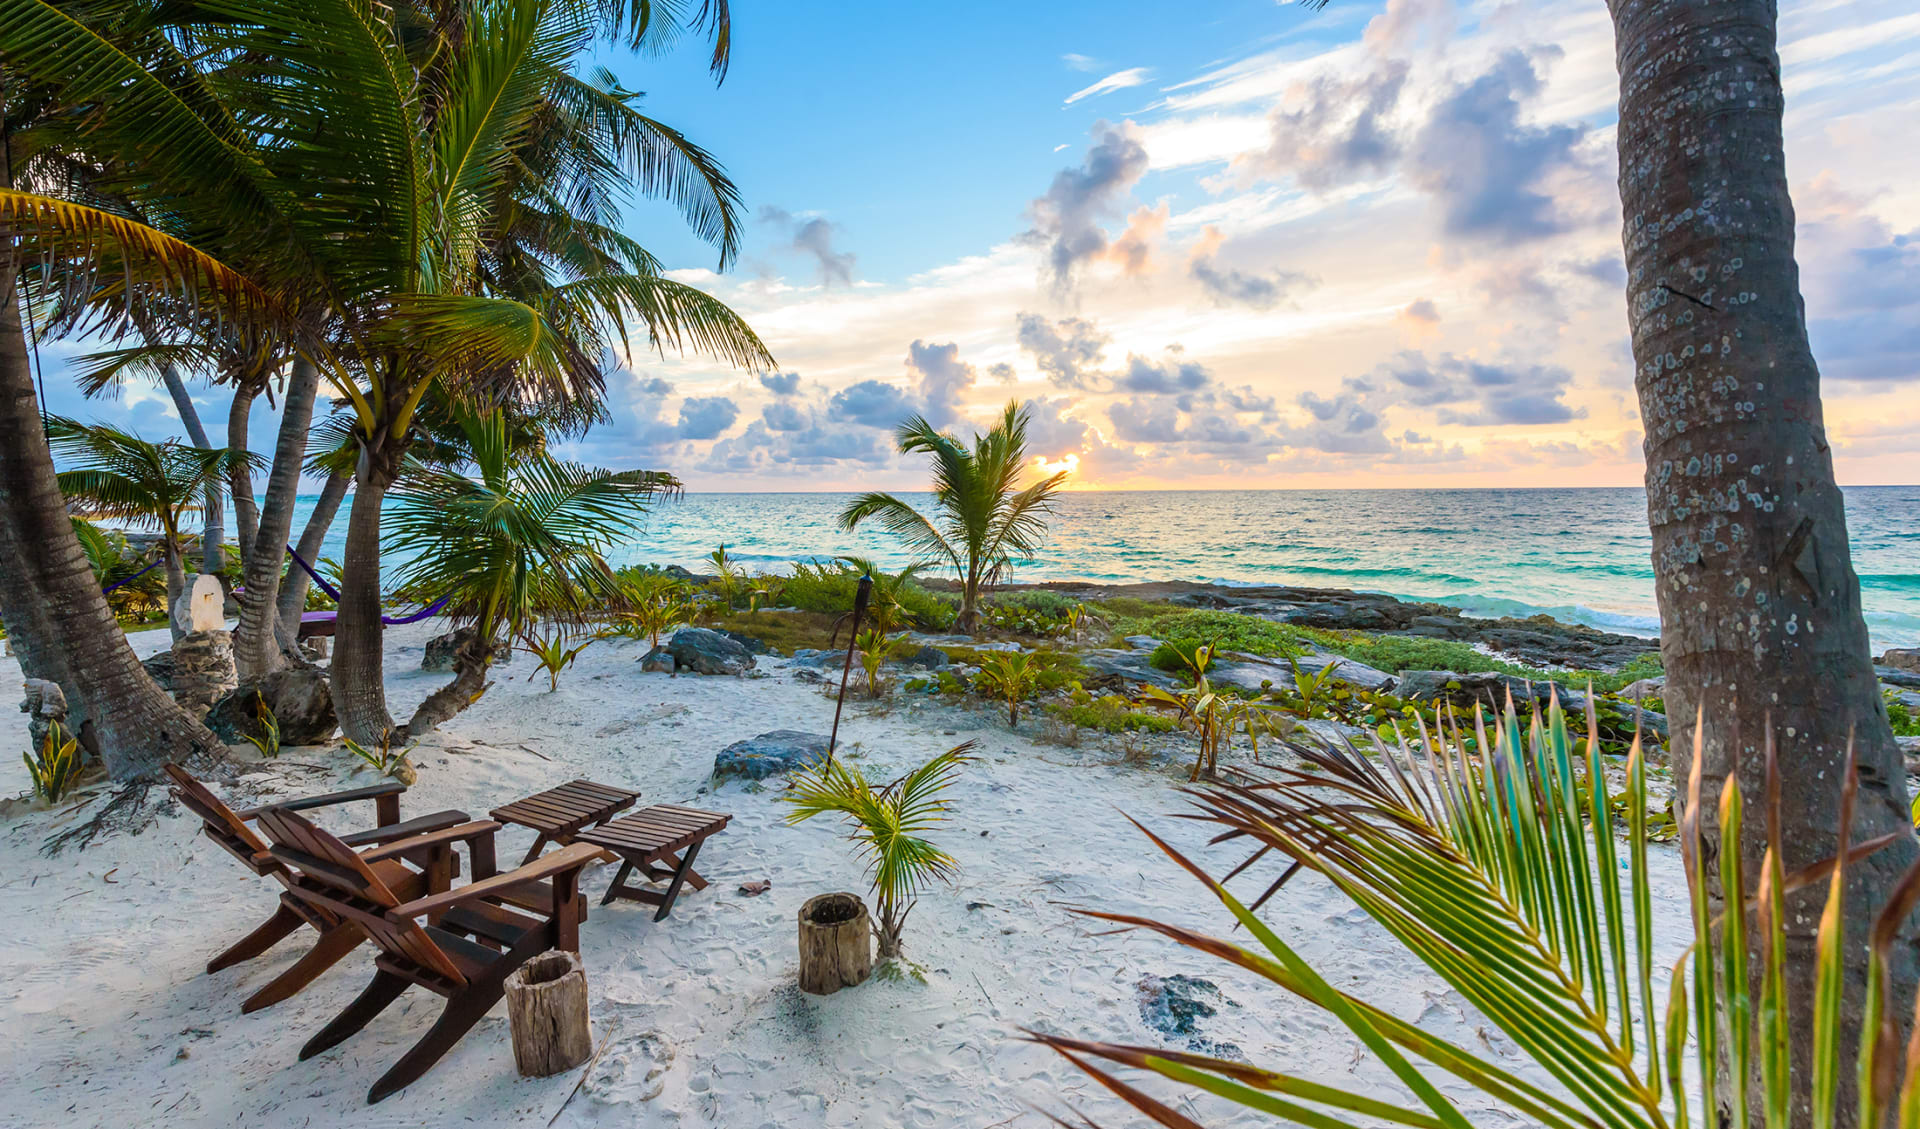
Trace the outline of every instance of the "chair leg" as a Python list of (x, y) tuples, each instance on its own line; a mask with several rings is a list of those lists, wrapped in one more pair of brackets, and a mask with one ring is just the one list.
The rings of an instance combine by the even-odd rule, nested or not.
[(258, 956), (304, 925), (303, 918), (282, 903), (268, 919), (208, 963), (207, 972), (211, 974)]
[(416, 1081), (444, 1056), (491, 1008), (503, 995), (502, 981), (487, 979), (470, 984), (468, 988), (450, 999), (438, 1020), (371, 1088), (368, 1095), (369, 1104), (376, 1103)]
[(688, 874), (692, 872), (693, 862), (699, 851), (703, 841), (696, 841), (687, 848), (675, 872), (656, 915), (656, 921), (661, 921), (667, 918)]
[(632, 861), (623, 859), (622, 865), (613, 878), (601, 901), (602, 906), (608, 905), (618, 897), (624, 891), (624, 882), (635, 867)]
[(247, 1014), (263, 1009), (293, 996), (353, 951), (365, 938), (357, 926), (340, 924), (322, 934), (314, 946), (296, 962), (243, 1002), (242, 1013)]
[(401, 995), (409, 985), (405, 979), (381, 969), (353, 1003), (304, 1045), (298, 1057), (303, 1061), (329, 1049), (356, 1033)]

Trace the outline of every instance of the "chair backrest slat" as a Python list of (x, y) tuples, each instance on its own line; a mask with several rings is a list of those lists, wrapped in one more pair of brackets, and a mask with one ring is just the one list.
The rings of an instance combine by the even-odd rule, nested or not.
[(219, 839), (237, 840), (253, 853), (267, 852), (267, 846), (244, 821), (202, 783), (176, 764), (168, 763), (163, 769), (174, 782), (172, 792), (179, 801), (203, 820), (209, 832)]
[(453, 962), (414, 919), (394, 916), (390, 911), (402, 904), (392, 890), (355, 851), (337, 838), (293, 812), (269, 807), (261, 810), (257, 818), (261, 829), (273, 843), (273, 854), (316, 885), (312, 890), (299, 883), (293, 889), (293, 895), (332, 912), (346, 912), (360, 925), (379, 948), (391, 958), (459, 987), (467, 982)]

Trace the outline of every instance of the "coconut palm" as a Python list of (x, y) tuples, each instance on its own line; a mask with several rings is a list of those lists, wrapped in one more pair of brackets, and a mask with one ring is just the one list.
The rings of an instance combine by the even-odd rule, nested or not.
[[(119, 179), (95, 178), (93, 192), (118, 191), (187, 247), (218, 246), (223, 278), (277, 317), (263, 356), (284, 357), (296, 349), (347, 402), (359, 443), (333, 679), (343, 730), (366, 743), (391, 728), (380, 678), (380, 502), (400, 472), (421, 401), (436, 386), (465, 401), (577, 402), (598, 397), (606, 349), (627, 346), (627, 324), (643, 324), (654, 347), (692, 348), (747, 366), (769, 362), (764, 346), (722, 303), (661, 275), (653, 258), (614, 228), (614, 206), (632, 190), (669, 197), (730, 255), (736, 199), (705, 153), (636, 110), (637, 97), (598, 76), (577, 77), (569, 63), (600, 28), (592, 19), (618, 9), (631, 32), (651, 5), (580, 6), (543, 0), (484, 0), (446, 22), (409, 7), (287, 0), (249, 5), (240, 17), (193, 25), (194, 54), (147, 65), (166, 52), (144, 41), (141, 55), (53, 6), (16, 1), (0, 7), (0, 57), (54, 87), (63, 103), (94, 108), (72, 140)], [(119, 277), (92, 264), (119, 261), (114, 248), (147, 228), (98, 206), (6, 197), (17, 227), (30, 220), (29, 252), (64, 238), (57, 261), (89, 264), (66, 286), (101, 325), (124, 303), (154, 314), (161, 328), (210, 341), (236, 324), (229, 307), (120, 294)], [(270, 620), (283, 538), (262, 520), (248, 571), (265, 570), (257, 615), (243, 607), (243, 626)]]
[(639, 470), (615, 472), (558, 461), (542, 452), (526, 453), (514, 447), (504, 411), (457, 413), (474, 460), (475, 478), (414, 463), (398, 482), (387, 527), (392, 548), (413, 556), (396, 577), (403, 586), (438, 593), (447, 600), (446, 616), (470, 630), (455, 658), (455, 680), (428, 697), (394, 739), (415, 739), (466, 707), (484, 688), (487, 669), (501, 640), (521, 636), (537, 620), (582, 623), (592, 597), (613, 593), (618, 585), (601, 552), (630, 533), (656, 496), (677, 491), (680, 483), (662, 472)]
[[(1762, 708), (1792, 741), (1782, 751), (1789, 781), (1837, 780), (1851, 743), (1862, 765), (1861, 834), (1878, 836), (1909, 826), (1906, 771), (1879, 695), (1845, 517), (1823, 419), (1819, 370), (1810, 348), (1795, 252), (1795, 224), (1783, 138), (1784, 104), (1776, 0), (1670, 3), (1663, 0), (1608, 0), (1620, 77), (1617, 140), (1628, 318), (1645, 455), (1645, 482), (1676, 772), (1687, 770), (1696, 716), (1714, 725), (1699, 743), (1711, 789), (1744, 762), (1749, 789), (1761, 788), (1754, 746)], [(1831, 788), (1804, 795), (1790, 789), (1784, 845), (1790, 868), (1811, 864), (1838, 816)], [(1877, 896), (1852, 900), (1847, 925), (1857, 935), (1869, 927), (1871, 908), (1920, 857), (1911, 831), (1856, 872), (1857, 888)], [(1809, 887), (1784, 926), (1793, 952), (1812, 951), (1821, 892)], [(1787, 967), (1794, 1011), (1805, 1013), (1815, 989), (1812, 966), (1796, 959)], [(1848, 964), (1847, 1030), (1856, 1029), (1866, 969), (1855, 953)], [(1902, 998), (1920, 992), (1920, 961), (1906, 960), (1891, 969)], [(1741, 846), (1749, 869), (1758, 866), (1767, 843), (1751, 832)], [(1806, 1083), (1811, 1044), (1793, 1046), (1796, 1085)], [(1904, 944), (1920, 945), (1920, 922), (1903, 925)]]
[(821, 814), (841, 814), (852, 826), (849, 836), (869, 862), (878, 923), (873, 927), (882, 960), (900, 956), (903, 927), (919, 893), (936, 880), (947, 881), (957, 866), (953, 858), (923, 837), (946, 818), (948, 805), (942, 793), (953, 783), (961, 766), (970, 761), (974, 742), (968, 741), (936, 756), (908, 774), (876, 790), (859, 771), (842, 760), (831, 761), (817, 774), (803, 772), (794, 787), (780, 798), (794, 807), (786, 821), (794, 825)]
[[(1903, 1127), (1920, 1120), (1920, 1080), (1897, 1026), (1914, 1001), (1890, 993), (1900, 925), (1920, 898), (1920, 866), (1907, 870), (1890, 901), (1867, 908), (1871, 931), (1849, 932), (1848, 890), (1858, 868), (1898, 837), (1851, 838), (1859, 779), (1852, 764), (1831, 786), (1841, 818), (1829, 858), (1799, 871), (1784, 866), (1785, 792), (1771, 727), (1763, 727), (1760, 810), (1749, 817), (1738, 777), (1708, 793), (1698, 757), (1685, 784), (1680, 842), (1690, 895), (1693, 944), (1679, 953), (1665, 987), (1656, 982), (1646, 752), (1634, 741), (1621, 796), (1609, 797), (1600, 735), (1590, 714), (1583, 749), (1557, 706), (1525, 728), (1509, 705), (1491, 740), (1478, 717), (1472, 746), (1458, 727), (1365, 752), (1349, 747), (1295, 747), (1304, 764), (1194, 793), (1196, 817), (1257, 852), (1222, 880), (1149, 831), (1153, 844), (1206, 887), (1252, 939), (1242, 944), (1143, 917), (1094, 909), (1087, 916), (1160, 935), (1265, 978), (1343, 1024), (1401, 1083), (1403, 1097), (1368, 1095), (1278, 1069), (1185, 1052), (1034, 1034), (1163, 1126), (1200, 1124), (1110, 1072), (1113, 1066), (1140, 1069), (1290, 1123), (1469, 1127), (1467, 1114), (1435, 1084), (1435, 1072), (1454, 1075), (1530, 1124), (1556, 1129), (1664, 1129), (1689, 1125), (1878, 1124), (1895, 1107)], [(1534, 1064), (1525, 1077), (1481, 1045), (1453, 1042), (1402, 1019), (1307, 961), (1291, 939), (1299, 924), (1270, 923), (1257, 912), (1301, 870), (1322, 876), (1431, 969)], [(1790, 1007), (1785, 923), (1794, 894), (1817, 886), (1828, 893), (1811, 962), (1818, 986), (1806, 1011)], [(1842, 1042), (1842, 967), (1853, 949), (1869, 975), (1857, 1056)], [(1250, 898), (1225, 884), (1270, 853), (1285, 869)], [(1747, 870), (1739, 845), (1750, 821), (1768, 844), (1758, 869)], [(1708, 901), (1716, 883), (1741, 910), (1719, 918)], [(1715, 1066), (1719, 1061), (1760, 1086), (1723, 1086)], [(1843, 1077), (1862, 1082), (1857, 1104), (1839, 1098)], [(1808, 1092), (1815, 1104), (1792, 1118), (1792, 1093)], [(1806, 1062), (1788, 1054), (1798, 1040), (1816, 1049)], [(1701, 815), (1716, 810), (1718, 829), (1710, 840)]]
[(986, 434), (976, 434), (972, 450), (918, 415), (903, 423), (895, 435), (901, 453), (926, 453), (932, 460), (935, 517), (930, 519), (890, 492), (861, 494), (842, 511), (838, 522), (849, 532), (871, 518), (897, 537), (922, 561), (944, 564), (954, 569), (961, 587), (961, 605), (955, 628), (971, 633), (976, 627), (980, 599), (1016, 558), (1034, 554), (1044, 537), (1046, 516), (1067, 475), (1062, 471), (1021, 489), (1018, 485), (1027, 460), (1026, 437), (1031, 413), (1016, 401), (1007, 404), (1000, 419)]
[[(200, 448), (171, 440), (155, 443), (109, 425), (85, 425), (65, 417), (49, 417), (46, 428), (55, 454), (70, 468), (57, 474), (58, 485), (80, 515), (158, 529), (167, 580), (168, 609), (175, 609), (184, 590), (182, 518), (201, 510), (208, 487), (224, 481), (233, 466), (261, 462), (256, 455), (227, 448)], [(177, 638), (182, 626), (174, 619), (171, 624)]]

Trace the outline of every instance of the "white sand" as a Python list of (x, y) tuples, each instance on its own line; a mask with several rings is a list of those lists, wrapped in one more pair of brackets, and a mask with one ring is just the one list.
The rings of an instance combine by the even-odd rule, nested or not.
[[(786, 827), (776, 781), (702, 794), (717, 749), (779, 727), (826, 732), (833, 703), (763, 657), (764, 679), (641, 676), (636, 643), (590, 647), (553, 694), (520, 655), (483, 700), (415, 750), (421, 781), (405, 798), (403, 815), (458, 806), (477, 817), (515, 797), (581, 776), (642, 789), (644, 802), (681, 802), (733, 813), (733, 825), (699, 856), (711, 888), (684, 894), (668, 921), (655, 924), (650, 906), (596, 905), (610, 872), (591, 869), (583, 884), (595, 907), (581, 934), (600, 1058), (588, 1077), (516, 1078), (502, 1005), (417, 1084), (369, 1109), (365, 1090), (430, 1024), (440, 1000), (417, 988), (342, 1046), (303, 1064), (297, 1048), (360, 991), (372, 969), (365, 947), (293, 999), (246, 1017), (239, 1001), (305, 951), (304, 932), (256, 960), (209, 977), (203, 962), (271, 912), (278, 887), (243, 870), (179, 811), (148, 830), (47, 859), (41, 842), (77, 817), (18, 810), (0, 826), (0, 1125), (493, 1126), (1044, 1126), (1040, 1109), (1080, 1108), (1109, 1124), (1136, 1123), (1113, 1098), (1054, 1054), (1016, 1038), (1019, 1027), (1149, 1044), (1166, 1042), (1143, 1022), (1135, 990), (1143, 976), (1183, 974), (1211, 979), (1234, 1004), (1198, 1026), (1204, 1038), (1236, 1044), (1252, 1062), (1392, 1095), (1397, 1086), (1333, 1021), (1275, 988), (1151, 935), (1106, 935), (1065, 906), (1096, 905), (1226, 933), (1228, 915), (1125, 822), (1128, 812), (1220, 870), (1239, 859), (1236, 847), (1205, 848), (1207, 826), (1166, 816), (1182, 807), (1178, 772), (1121, 764), (1109, 748), (1040, 746), (981, 712), (922, 702), (874, 715), (850, 705), (842, 737), (871, 779), (887, 779), (957, 741), (976, 736), (983, 756), (953, 789), (954, 823), (939, 839), (962, 863), (957, 886), (926, 895), (908, 923), (907, 947), (927, 981), (877, 981), (821, 999), (797, 992), (794, 913), (812, 893), (867, 889), (861, 867), (831, 820)], [(1323, 882), (1299, 881), (1265, 915), (1336, 983), (1521, 1069), (1511, 1047)], [(343, 751), (299, 748), (234, 789), (236, 803), (374, 783)], [(390, 693), (398, 713), (448, 677), (416, 670), (430, 625), (389, 634)], [(1660, 851), (1655, 896), (1664, 921), (1684, 922), (1684, 892), (1673, 852)], [(1448, 1078), (1442, 1084), (1481, 1125), (1520, 1124)], [(1197, 1096), (1180, 1105), (1209, 1124), (1269, 1124)], [(0, 704), (19, 701), (18, 664), (0, 662)], [(531, 834), (515, 827), (501, 836), (502, 863), (519, 858)], [(364, 806), (322, 819), (339, 830), (371, 821)], [(0, 774), (0, 795), (26, 790), (18, 760)], [(165, 646), (164, 631), (134, 637), (143, 656)], [(736, 889), (747, 880), (771, 879), (771, 892), (750, 898)], [(22, 718), (0, 746), (25, 747)]]

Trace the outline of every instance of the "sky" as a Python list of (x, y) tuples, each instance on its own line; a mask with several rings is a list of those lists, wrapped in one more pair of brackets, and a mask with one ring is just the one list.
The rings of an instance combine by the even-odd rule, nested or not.
[[(1015, 397), (1032, 407), (1032, 451), (1083, 489), (1635, 485), (1643, 473), (1624, 305), (1614, 135), (1617, 81), (1603, 0), (1337, 0), (1321, 13), (1273, 0), (1221, 0), (1204, 6), (1059, 0), (1045, 5), (801, 5), (735, 0), (733, 69), (716, 88), (696, 41), (656, 58), (604, 50), (598, 59), (647, 96), (647, 110), (718, 155), (740, 187), (747, 213), (740, 260), (726, 273), (665, 205), (636, 205), (627, 226), (684, 280), (715, 293), (750, 321), (778, 359), (776, 371), (745, 374), (695, 358), (634, 353), (609, 373), (611, 421), (566, 452), (602, 466), (670, 469), (697, 491), (909, 488), (925, 481), (920, 462), (892, 450), (892, 427), (915, 412), (966, 437)], [(1920, 365), (1920, 18), (1908, 0), (1782, 0), (1787, 153), (1805, 301), (1841, 483), (1920, 483), (1920, 430), (1911, 425)], [(134, 426), (150, 437), (180, 430), (163, 390), (127, 387), (117, 400), (82, 405), (60, 378), (67, 345), (46, 350), (53, 409)], [(226, 419), (226, 395), (205, 387), (195, 397), (216, 435)], [(272, 408), (257, 407), (251, 446), (271, 449)]]

